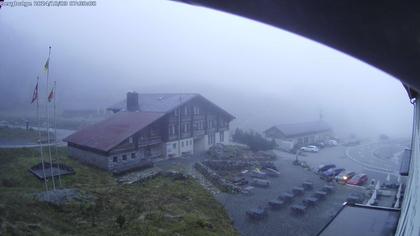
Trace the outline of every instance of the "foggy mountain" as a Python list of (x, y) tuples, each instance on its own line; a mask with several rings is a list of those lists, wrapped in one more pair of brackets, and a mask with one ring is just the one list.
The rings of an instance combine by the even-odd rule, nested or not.
[(412, 107), (402, 86), (396, 79), (362, 62), (335, 50), (301, 37), (270, 26), (239, 17), (207, 9), (166, 1), (124, 1), (123, 5), (108, 1), (99, 1), (96, 7), (73, 7), (52, 8), (38, 7), (18, 8), (1, 8), (0, 13), (0, 53), (3, 59), (0, 65), (0, 110), (5, 111), (35, 109), (29, 104), (37, 74), (41, 77), (41, 93), (45, 93), (45, 74), (42, 70), (48, 55), (48, 45), (52, 46), (50, 70), (50, 80), (57, 80), (57, 101), (59, 109), (79, 109), (105, 107), (123, 99), (127, 91), (136, 91), (140, 93), (158, 93), (171, 92), (200, 93), (237, 117), (232, 126), (261, 131), (274, 124), (318, 120), (320, 115), (342, 134), (356, 133), (362, 136), (384, 134), (407, 137), (411, 131)]

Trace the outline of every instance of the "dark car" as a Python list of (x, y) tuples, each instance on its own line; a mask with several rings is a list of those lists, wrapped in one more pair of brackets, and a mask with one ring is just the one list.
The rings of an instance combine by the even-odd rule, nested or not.
[(368, 181), (368, 176), (365, 174), (357, 174), (348, 181), (347, 184), (362, 186), (363, 185)]
[(320, 165), (317, 171), (317, 173), (322, 173), (332, 168), (333, 168), (337, 167), (333, 164), (327, 164), (325, 165)]
[(344, 184), (348, 182), (352, 177), (356, 175), (356, 172), (352, 171), (347, 171), (343, 172), (336, 176), (335, 178), (338, 183), (340, 183)]
[(322, 173), (322, 177), (329, 178), (333, 178), (342, 172), (346, 170), (343, 168), (331, 168), (327, 170)]

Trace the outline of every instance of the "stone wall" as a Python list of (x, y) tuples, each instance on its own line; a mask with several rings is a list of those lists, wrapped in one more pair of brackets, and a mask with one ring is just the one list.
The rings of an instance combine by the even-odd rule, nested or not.
[(107, 156), (98, 154), (93, 152), (87, 151), (77, 148), (76, 147), (68, 146), (69, 156), (83, 163), (100, 168), (100, 169), (109, 170), (109, 160)]
[(214, 185), (220, 189), (222, 191), (227, 192), (238, 193), (242, 190), (237, 186), (229, 182), (214, 171), (201, 162), (197, 162), (196, 164), (195, 162), (194, 168), (199, 172)]

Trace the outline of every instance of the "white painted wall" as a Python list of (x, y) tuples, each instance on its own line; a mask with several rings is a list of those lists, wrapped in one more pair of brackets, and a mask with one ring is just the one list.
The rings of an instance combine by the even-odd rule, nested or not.
[[(189, 138), (185, 139), (181, 139), (180, 141), (175, 141), (167, 142), (166, 145), (166, 157), (172, 157), (170, 156), (177, 157), (178, 157), (182, 155), (182, 153), (189, 153), (193, 154), (194, 150), (194, 142), (193, 138)], [(179, 144), (179, 148), (178, 146)]]

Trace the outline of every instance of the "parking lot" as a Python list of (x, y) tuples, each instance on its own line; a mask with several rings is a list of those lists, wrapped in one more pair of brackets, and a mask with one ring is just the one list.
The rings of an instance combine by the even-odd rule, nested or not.
[[(354, 190), (342, 185), (337, 184), (334, 191), (313, 207), (309, 207), (303, 215), (297, 215), (292, 213), (290, 207), (294, 204), (302, 202), (305, 197), (308, 197), (316, 191), (321, 189), (326, 183), (311, 171), (305, 169), (299, 166), (293, 165), (291, 160), (281, 159), (276, 162), (278, 168), (281, 173), (279, 177), (273, 178), (268, 178), (271, 183), (270, 188), (253, 188), (251, 195), (239, 194), (233, 194), (219, 193), (215, 197), (224, 205), (234, 222), (235, 227), (240, 231), (242, 235), (314, 235), (320, 230), (337, 211), (346, 199), (349, 193)], [(300, 186), (307, 180), (313, 181), (313, 190), (307, 191), (302, 195), (295, 198), (289, 203), (277, 210), (269, 210), (266, 218), (258, 221), (250, 219), (246, 214), (247, 210), (255, 208), (259, 206), (263, 207), (267, 207), (270, 200), (276, 199), (283, 193), (291, 191), (293, 187)]]
[[(292, 214), (290, 207), (295, 204), (302, 202), (305, 197), (309, 197), (327, 183), (312, 171), (292, 164), (296, 157), (292, 154), (278, 151), (276, 153), (278, 157), (275, 163), (281, 175), (277, 177), (269, 177), (270, 187), (266, 188), (255, 187), (250, 194), (233, 194), (220, 192), (209, 184), (209, 189), (220, 203), (224, 206), (241, 235), (314, 235), (330, 220), (352, 192), (357, 192), (361, 189), (335, 183), (335, 190), (314, 206), (310, 207), (301, 215)], [(394, 145), (393, 151), (397, 153), (405, 147), (401, 142), (387, 143), (367, 143), (350, 147), (340, 146), (325, 148), (317, 153), (305, 153), (305, 156), (298, 156), (299, 160), (306, 161), (311, 168), (315, 168), (322, 164), (327, 164), (331, 163), (349, 170), (366, 173), (370, 179), (374, 178), (381, 181), (386, 181), (389, 172), (391, 181), (398, 181), (394, 174), (400, 167), (392, 154), (389, 158), (373, 155), (376, 150)], [(300, 186), (307, 180), (313, 181), (313, 190), (307, 191), (301, 196), (296, 197), (291, 202), (276, 210), (269, 209), (268, 202), (277, 199), (282, 193), (289, 192), (296, 186)], [(196, 177), (201, 181), (206, 181), (192, 168), (192, 164), (199, 159), (194, 158), (180, 159), (160, 162), (158, 166), (165, 168), (183, 169)], [(261, 220), (253, 220), (248, 217), (245, 211), (259, 207), (267, 207), (267, 216)], [(385, 171), (388, 167), (390, 171)]]
[[(215, 196), (225, 207), (233, 221), (236, 228), (240, 231), (241, 235), (315, 235), (331, 218), (345, 201), (350, 193), (360, 191), (359, 189), (339, 184), (335, 184), (335, 190), (327, 196), (325, 200), (321, 201), (313, 207), (309, 207), (304, 214), (300, 215), (292, 214), (290, 206), (297, 203), (301, 203), (304, 198), (312, 195), (314, 191), (322, 188), (327, 183), (321, 179), (314, 172), (292, 164), (296, 157), (292, 154), (283, 152), (277, 152), (278, 158), (275, 163), (281, 173), (279, 177), (275, 178), (269, 178), (271, 184), (269, 188), (254, 188), (251, 195), (239, 194), (232, 194), (220, 193)], [(306, 161), (311, 168), (315, 168), (322, 164), (332, 163), (340, 167), (355, 171), (359, 173), (366, 173), (371, 178), (382, 181), (386, 181), (389, 172), (391, 181), (397, 181), (395, 174), (399, 167), (396, 161), (392, 159), (379, 161), (374, 158), (380, 158), (372, 154), (374, 151), (384, 146), (394, 145), (399, 147), (394, 150), (404, 149), (402, 143), (367, 143), (359, 146), (348, 147), (340, 146), (325, 148), (317, 153), (308, 153), (304, 156), (299, 156), (299, 160)], [(255, 208), (259, 206), (268, 208), (268, 201), (277, 199), (279, 195), (287, 191), (291, 191), (293, 187), (300, 186), (305, 180), (309, 180), (313, 182), (314, 186), (314, 190), (306, 192), (303, 196), (296, 197), (292, 202), (277, 210), (268, 209), (268, 215), (262, 220), (253, 220), (246, 216), (246, 210)], [(384, 169), (389, 168), (390, 172), (379, 169)]]

